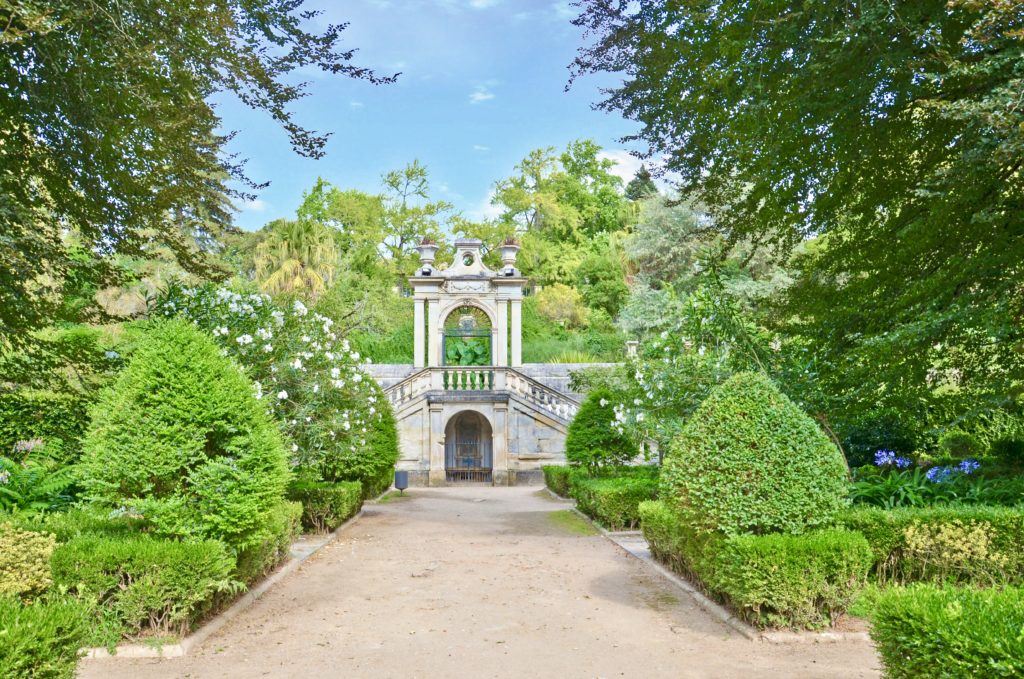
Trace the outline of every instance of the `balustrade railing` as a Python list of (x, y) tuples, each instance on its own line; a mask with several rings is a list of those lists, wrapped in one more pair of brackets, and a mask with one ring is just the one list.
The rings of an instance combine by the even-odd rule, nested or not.
[(486, 391), (494, 389), (494, 370), (490, 368), (464, 367), (445, 367), (442, 378), (442, 386), (445, 391)]

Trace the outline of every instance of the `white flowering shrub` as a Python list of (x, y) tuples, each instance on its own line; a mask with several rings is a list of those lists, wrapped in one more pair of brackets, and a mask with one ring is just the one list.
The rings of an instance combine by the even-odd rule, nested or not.
[(360, 355), (333, 328), (333, 320), (307, 309), (301, 300), (282, 308), (263, 294), (244, 294), (216, 286), (188, 288), (173, 283), (156, 298), (151, 313), (156, 316), (182, 316), (213, 335), (225, 354), (234, 358), (253, 379), (257, 397), (263, 401), (278, 420), (288, 440), (292, 466), (313, 477), (327, 481), (359, 480), (368, 496), (387, 487), (398, 455), (396, 424), (389, 404), (377, 384), (359, 368)]

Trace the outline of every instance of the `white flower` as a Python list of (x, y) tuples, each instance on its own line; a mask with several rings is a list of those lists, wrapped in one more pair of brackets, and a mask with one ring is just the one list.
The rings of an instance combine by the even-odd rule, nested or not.
[(263, 398), (263, 391), (262, 386), (260, 382), (255, 382), (254, 385), (255, 395), (258, 400)]
[(273, 346), (269, 343), (268, 343), (263, 346), (263, 350), (265, 353), (269, 353), (273, 351)]
[(301, 316), (305, 316), (308, 312), (308, 310), (303, 303), (299, 299), (294, 301), (293, 308), (296, 313)]
[(775, 338), (769, 343), (770, 349), (774, 352), (779, 352), (782, 347), (782, 343), (779, 338)]
[(354, 362), (358, 361), (361, 355), (357, 352), (353, 352), (352, 354), (351, 352), (351, 357)]
[(634, 401), (634, 405), (639, 406), (643, 403), (642, 402), (641, 399), (637, 398), (635, 398)]
[(698, 355), (702, 357), (705, 353), (705, 347), (701, 345), (698, 349)]
[(244, 334), (235, 339), (237, 343), (243, 346), (250, 344), (253, 342), (252, 336), (248, 334)]
[(371, 414), (371, 415), (376, 413), (376, 409), (372, 406), (368, 409), (369, 414)]
[(214, 334), (226, 336), (229, 332), (227, 327), (222, 327), (214, 330)]
[(311, 339), (308, 335), (303, 335), (302, 337), (302, 341), (306, 343), (309, 343)]
[(351, 426), (349, 422), (345, 420), (342, 424), (343, 429), (346, 431), (350, 430)]
[(362, 378), (361, 374), (357, 372), (357, 373), (354, 374), (352, 380), (356, 383), (357, 383), (361, 382)]
[(279, 327), (283, 326), (284, 322), (284, 316), (283, 312), (279, 310), (274, 310), (271, 315), (274, 319), (277, 326)]
[(280, 400), (284, 400), (288, 398), (288, 394), (286, 390), (282, 390), (278, 392), (277, 397)]
[(330, 373), (332, 379), (338, 379), (340, 376), (340, 369), (336, 367), (332, 367), (334, 368), (331, 368)]
[(314, 383), (312, 389), (313, 393), (318, 393), (320, 388), (320, 386), (318, 383)]
[(293, 443), (292, 446), (292, 452), (297, 452), (298, 450), (298, 445)]
[(644, 421), (645, 415), (642, 411), (636, 415), (636, 419), (638, 423)]
[(605, 399), (603, 397), (600, 401), (600, 405), (601, 407), (605, 407), (607, 406), (609, 402)]
[(303, 367), (302, 361), (298, 358), (297, 358), (292, 362), (292, 367), (297, 370), (301, 370)]
[(340, 389), (340, 388), (344, 387), (345, 383), (345, 381), (340, 379), (337, 379), (332, 381), (333, 386)]

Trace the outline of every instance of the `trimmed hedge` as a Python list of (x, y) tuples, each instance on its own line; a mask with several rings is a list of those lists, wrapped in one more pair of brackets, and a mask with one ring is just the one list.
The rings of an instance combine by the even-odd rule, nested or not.
[(612, 425), (615, 419), (613, 404), (616, 398), (609, 389), (597, 388), (592, 390), (582, 404), (569, 426), (565, 442), (565, 454), (568, 462), (585, 467), (592, 471), (605, 466), (625, 464), (636, 458), (641, 453), (635, 442), (627, 436), (614, 430)]
[(81, 463), (82, 481), (90, 498), (107, 507), (125, 507), (146, 517), (158, 534), (176, 538), (216, 538), (237, 549), (259, 544), (270, 514), (282, 500), (291, 474), (279, 429), (255, 394), (254, 386), (233, 361), (223, 356), (214, 341), (184, 320), (166, 320), (149, 324), (127, 367), (96, 404)]
[(0, 524), (0, 596), (10, 596), (30, 598), (40, 595), (48, 588), (52, 581), (49, 562), (55, 547), (55, 539), (52, 535), (20, 530), (8, 524)]
[(361, 484), (357, 481), (332, 483), (307, 481), (296, 481), (291, 484), (288, 493), (291, 499), (302, 504), (302, 524), (305, 528), (321, 532), (330, 532), (354, 515), (360, 510), (363, 498)]
[(814, 422), (761, 373), (739, 373), (717, 387), (689, 419), (671, 445), (662, 470), (662, 498), (687, 516), (688, 523), (701, 532), (733, 534), (796, 533), (831, 525), (834, 515), (847, 504), (848, 470), (842, 454)]
[(256, 545), (240, 549), (236, 558), (235, 578), (249, 585), (272, 571), (289, 556), (291, 545), (301, 532), (302, 505), (297, 502), (283, 501), (271, 513), (261, 541)]
[[(213, 540), (190, 542), (159, 540), (143, 536), (131, 538), (111, 538), (96, 536), (83, 536), (58, 547), (51, 558), (54, 585), (97, 604), (97, 633), (104, 631), (129, 636), (142, 632), (185, 633), (192, 622), (211, 607), (218, 592), (239, 592), (243, 587), (233, 576), (235, 561), (223, 543)], [(103, 643), (114, 641), (108, 635), (91, 641)]]
[(657, 498), (658, 484), (657, 478), (633, 477), (591, 478), (581, 477), (572, 479), (571, 488), (579, 509), (609, 530), (616, 531), (637, 528), (640, 523), (638, 508), (639, 503)]
[(145, 520), (140, 517), (123, 512), (112, 512), (93, 507), (71, 508), (67, 511), (42, 513), (22, 512), (16, 513), (4, 519), (20, 529), (28, 531), (50, 533), (61, 543), (86, 535), (96, 535), (110, 537), (128, 537), (136, 535), (147, 527)]
[(872, 558), (870, 547), (864, 537), (852, 531), (827, 529), (800, 535), (729, 536), (699, 532), (684, 524), (681, 516), (662, 502), (647, 501), (639, 505), (642, 529), (654, 556), (674, 570), (694, 580), (714, 596), (728, 603), (753, 624), (764, 627), (821, 628), (848, 608), (856, 595), (865, 585)]
[(546, 486), (557, 495), (565, 498), (569, 498), (571, 493), (571, 477), (574, 472), (573, 468), (567, 466), (557, 465), (544, 465), (542, 469), (544, 476)]
[(61, 599), (25, 605), (13, 598), (0, 597), (0, 677), (7, 679), (71, 679), (75, 674), (79, 650), (84, 644), (90, 607), (84, 602), (73, 599)]
[(863, 534), (872, 548), (874, 559), (871, 576), (881, 584), (895, 584), (924, 581), (986, 585), (1001, 584), (1021, 585), (1024, 581), (1024, 509), (987, 506), (936, 506), (921, 508), (901, 508), (890, 510), (871, 507), (857, 507), (846, 510), (837, 517), (837, 525)]
[(1017, 588), (1002, 589), (941, 588), (931, 585), (918, 584), (909, 587), (888, 589), (879, 594), (872, 618), (871, 635), (884, 664), (887, 676), (894, 679), (968, 679), (1024, 676), (1024, 591)]

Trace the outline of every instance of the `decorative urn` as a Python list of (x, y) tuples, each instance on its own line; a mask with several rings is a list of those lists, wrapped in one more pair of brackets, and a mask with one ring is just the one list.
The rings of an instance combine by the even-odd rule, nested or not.
[(505, 267), (514, 267), (518, 251), (520, 250), (520, 246), (515, 240), (507, 239), (497, 248), (501, 261)]
[(425, 266), (432, 266), (435, 260), (439, 247), (437, 244), (430, 240), (424, 239), (416, 248), (419, 254), (421, 263)]

